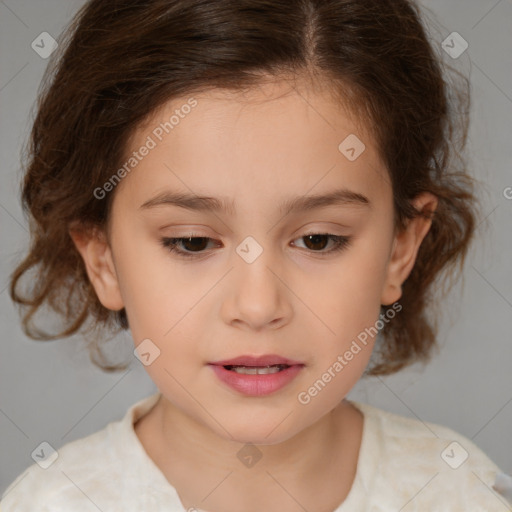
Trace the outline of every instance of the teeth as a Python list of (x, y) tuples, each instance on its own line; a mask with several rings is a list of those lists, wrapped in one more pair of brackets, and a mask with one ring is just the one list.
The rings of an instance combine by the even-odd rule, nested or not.
[(242, 374), (254, 375), (259, 374), (257, 375), (273, 374), (279, 372), (286, 367), (283, 365), (274, 365), (276, 366), (256, 367), (234, 366), (228, 366), (227, 368), (237, 373)]

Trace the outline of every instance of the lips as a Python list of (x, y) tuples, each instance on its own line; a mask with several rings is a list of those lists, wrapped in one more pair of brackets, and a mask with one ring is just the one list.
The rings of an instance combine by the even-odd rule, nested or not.
[(272, 393), (282, 388), (294, 379), (296, 375), (300, 372), (304, 365), (303, 363), (276, 355), (250, 356), (246, 355), (227, 360), (223, 360), (210, 363), (215, 375), (225, 384), (232, 389), (245, 395), (252, 396), (260, 396)]
[(260, 367), (279, 365), (291, 366), (298, 365), (303, 365), (303, 362), (292, 360), (278, 355), (274, 355), (270, 355), (254, 356), (244, 355), (232, 359), (213, 362), (209, 364), (220, 366), (237, 366)]

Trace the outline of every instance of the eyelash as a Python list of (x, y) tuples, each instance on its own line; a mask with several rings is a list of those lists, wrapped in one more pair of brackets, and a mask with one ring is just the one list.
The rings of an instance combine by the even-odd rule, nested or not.
[[(194, 251), (184, 251), (177, 247), (182, 240), (201, 239), (212, 240), (211, 238), (192, 234), (190, 236), (173, 238), (167, 237), (161, 239), (162, 246), (172, 253), (174, 253), (179, 257), (187, 259), (201, 258), (207, 251), (192, 252)], [(334, 241), (335, 246), (326, 251), (320, 251), (308, 250), (315, 254), (317, 253), (322, 256), (326, 256), (331, 254), (340, 252), (350, 245), (352, 237), (347, 236), (335, 235), (327, 233), (309, 233), (298, 238), (303, 238), (311, 236), (325, 236)]]

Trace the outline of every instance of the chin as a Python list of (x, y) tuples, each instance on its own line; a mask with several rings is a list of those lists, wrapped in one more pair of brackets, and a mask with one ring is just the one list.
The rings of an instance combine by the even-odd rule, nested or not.
[(218, 418), (222, 427), (217, 424), (210, 424), (210, 428), (213, 428), (218, 435), (224, 439), (238, 443), (260, 445), (275, 445), (286, 441), (295, 436), (302, 429), (298, 426), (295, 415), (287, 413), (263, 413), (256, 417), (252, 415), (233, 415), (229, 417)]

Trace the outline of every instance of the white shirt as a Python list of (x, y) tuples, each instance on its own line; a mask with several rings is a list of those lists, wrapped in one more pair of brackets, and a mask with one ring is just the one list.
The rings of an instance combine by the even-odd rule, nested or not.
[[(351, 401), (365, 416), (356, 476), (348, 496), (334, 512), (416, 512), (437, 511), (505, 512), (512, 509), (505, 498), (492, 489), (499, 468), (470, 440), (448, 428), (396, 415), (366, 404)], [(154, 406), (160, 396), (158, 392), (130, 406), (122, 420), (109, 423), (105, 428), (88, 436), (71, 442), (58, 449), (58, 458), (45, 470), (35, 463), (19, 476), (5, 491), (0, 502), (0, 512), (106, 512), (112, 511), (133, 512), (185, 512), (175, 489), (148, 455), (135, 432), (134, 423)]]

